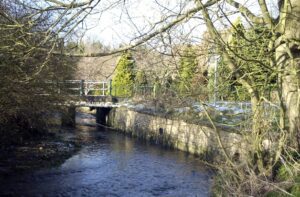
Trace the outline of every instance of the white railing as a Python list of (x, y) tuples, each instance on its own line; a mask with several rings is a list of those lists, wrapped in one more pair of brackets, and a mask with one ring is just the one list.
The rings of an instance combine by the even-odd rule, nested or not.
[(110, 95), (111, 81), (105, 81), (87, 80), (65, 80), (65, 81), (57, 83), (58, 89), (59, 94), (62, 90), (71, 92), (71, 95), (90, 96), (106, 96)]

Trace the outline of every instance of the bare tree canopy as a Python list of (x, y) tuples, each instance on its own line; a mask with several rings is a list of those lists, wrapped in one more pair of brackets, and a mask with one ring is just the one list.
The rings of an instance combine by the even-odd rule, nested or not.
[[(294, 195), (293, 190), (295, 184), (299, 195), (300, 107), (300, 28), (300, 0), (294, 0), (149, 0), (145, 1), (135, 0), (2, 0), (0, 4), (0, 85), (0, 134), (5, 132), (4, 126), (17, 122), (20, 127), (26, 127), (30, 130), (32, 126), (43, 125), (34, 119), (50, 106), (54, 108), (54, 102), (62, 102), (66, 99), (42, 82), (63, 80), (74, 77), (76, 64), (80, 61), (85, 67), (89, 59), (79, 59), (84, 58), (107, 56), (106, 60), (111, 66), (117, 55), (124, 54), (119, 64), (128, 66), (133, 73), (125, 73), (129, 69), (125, 66), (119, 72), (121, 77), (113, 85), (123, 82), (124, 76), (130, 76), (129, 84), (134, 85), (136, 68), (134, 54), (139, 59), (153, 58), (140, 64), (148, 69), (139, 70), (139, 84), (149, 83), (146, 74), (151, 75), (154, 86), (153, 91), (157, 96), (157, 90), (163, 85), (172, 90), (172, 99), (196, 95), (199, 102), (203, 103), (202, 98), (207, 98), (207, 91), (198, 91), (197, 86), (210, 86), (214, 77), (215, 94), (218, 79), (220, 89), (230, 92), (224, 98), (229, 98), (233, 88), (241, 89), (251, 103), (250, 129), (239, 131), (243, 138), (243, 144), (247, 145), (244, 160), (240, 161), (241, 156), (232, 157), (227, 151), (221, 139), (219, 129), (208, 111), (204, 111), (208, 122), (215, 132), (215, 138), (222, 150), (222, 155), (227, 161), (217, 166), (221, 183), (221, 196), (233, 194), (237, 196), (246, 195), (256, 196), (274, 191), (287, 195)], [(97, 39), (106, 35), (101, 33), (108, 25), (113, 42), (108, 48), (100, 41), (88, 50), (84, 50), (79, 47), (91, 32), (98, 35)], [(280, 112), (274, 119), (265, 116), (265, 104), (277, 106)], [(213, 61), (216, 70), (208, 74), (197, 75), (200, 63), (210, 68)], [(150, 74), (144, 72), (152, 69), (151, 63), (160, 61), (158, 65), (165, 68), (160, 70), (164, 74), (153, 76), (156, 70)], [(285, 168), (289, 178), (287, 182), (277, 180), (281, 166)], [(267, 152), (264, 147), (266, 141), (273, 145)], [(275, 93), (277, 99), (270, 99), (270, 92)], [(126, 94), (131, 95), (132, 88), (126, 90)], [(217, 72), (218, 65), (222, 70)], [(20, 128), (11, 127), (16, 131)], [(50, 97), (40, 97), (45, 94)]]

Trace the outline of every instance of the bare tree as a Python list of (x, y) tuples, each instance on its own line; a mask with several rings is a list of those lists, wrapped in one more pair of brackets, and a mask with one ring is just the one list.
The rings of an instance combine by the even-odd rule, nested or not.
[[(262, 176), (271, 174), (275, 165), (285, 155), (286, 151), (294, 150), (299, 155), (300, 142), (299, 139), (300, 112), (299, 71), (299, 47), (300, 31), (295, 28), (299, 25), (300, 5), (298, 1), (294, 0), (281, 0), (277, 2), (273, 2), (273, 7), (268, 5), (265, 0), (252, 1), (256, 4), (253, 8), (248, 3), (243, 4), (233, 0), (217, 0), (205, 1), (197, 0), (195, 1), (179, 1), (188, 6), (176, 13), (163, 6), (157, 0), (157, 4), (164, 12), (164, 17), (161, 21), (153, 22), (151, 28), (144, 32), (137, 28), (138, 32), (138, 37), (133, 44), (124, 47), (108, 53), (93, 53), (88, 56), (98, 56), (116, 53), (120, 51), (136, 47), (146, 42), (151, 43), (158, 36), (164, 37), (173, 30), (177, 30), (182, 25), (194, 19), (198, 19), (201, 24), (205, 24), (210, 35), (214, 41), (215, 48), (214, 53), (219, 54), (226, 62), (236, 79), (236, 81), (246, 88), (251, 98), (252, 108), (252, 131), (250, 135), (245, 135), (250, 148), (248, 157), (246, 174), (242, 173), (243, 169), (238, 168), (228, 157), (233, 174), (237, 176), (240, 181), (246, 181), (249, 177), (247, 173), (254, 175), (259, 178), (251, 180), (249, 184), (258, 184), (254, 181), (268, 181)], [(268, 164), (266, 166), (263, 144), (264, 139), (267, 134), (262, 114), (263, 102), (271, 102), (264, 95), (258, 87), (254, 77), (255, 71), (246, 71), (240, 68), (239, 60), (258, 63), (261, 69), (266, 69), (278, 76), (277, 82), (278, 86), (278, 92), (281, 108), (281, 121), (278, 128), (279, 132), (276, 139), (275, 151), (273, 152)], [(268, 46), (264, 53), (268, 59), (268, 63), (254, 58), (239, 54), (222, 35), (223, 30), (229, 27), (234, 28), (232, 18), (237, 15), (241, 16), (243, 21), (248, 27), (263, 26), (270, 35)], [(241, 39), (245, 40), (251, 44), (252, 41), (236, 29), (236, 33), (241, 34)], [(259, 185), (255, 185), (260, 189), (255, 188), (259, 191), (263, 190)], [(238, 190), (244, 190), (240, 184)], [(249, 193), (255, 194), (255, 189)], [(266, 74), (266, 78), (271, 77)], [(286, 139), (288, 143), (285, 144)], [(228, 154), (224, 152), (225, 156)]]
[[(74, 1), (45, 0), (41, 3), (15, 0), (16, 4), (30, 10), (30, 14), (24, 14), (20, 11), (15, 12), (7, 7), (9, 1), (5, 1), (1, 5), (0, 15), (2, 36), (8, 30), (20, 36), (10, 38), (8, 34), (2, 45), (0, 55), (13, 59), (16, 54), (20, 57), (26, 57), (18, 59), (20, 66), (15, 67), (13, 73), (17, 71), (21, 77), (19, 81), (24, 83), (34, 80), (36, 76), (40, 76), (52, 56), (59, 55), (82, 57), (95, 57), (116, 54), (126, 50), (134, 48), (146, 43), (150, 46), (155, 46), (159, 52), (166, 54), (172, 54), (171, 45), (191, 41), (202, 41), (194, 32), (205, 26), (213, 42), (212, 46), (216, 48), (210, 51), (222, 57), (235, 77), (236, 81), (246, 89), (251, 98), (252, 108), (252, 133), (244, 135), (249, 147), (246, 165), (233, 162), (224, 149), (224, 155), (228, 160), (228, 172), (232, 182), (236, 184), (238, 191), (254, 195), (265, 190), (264, 186), (271, 180), (270, 176), (279, 161), (284, 164), (289, 161), (289, 165), (297, 163), (287, 152), (292, 151), (299, 155), (300, 145), (300, 45), (300, 30), (296, 28), (300, 25), (300, 2), (296, 0), (279, 0), (270, 4), (263, 0), (253, 0), (254, 8), (250, 2), (241, 3), (235, 0), (210, 0), (206, 1), (198, 0), (176, 0), (174, 11), (161, 1), (154, 1), (161, 13), (161, 19), (147, 23), (148, 26), (139, 27), (130, 13), (128, 8), (133, 1), (124, 1), (118, 0), (110, 2), (108, 6), (101, 7), (102, 0)], [(122, 14), (127, 15), (131, 26), (136, 32), (129, 44), (114, 50), (87, 53), (69, 53), (61, 51), (57, 46), (58, 41), (62, 38), (66, 39), (76, 30), (79, 25), (84, 25), (84, 20), (100, 6), (99, 12), (103, 13), (109, 9), (118, 6), (122, 6)], [(273, 140), (277, 142), (271, 156), (266, 157), (263, 147), (264, 140), (269, 133), (265, 130), (262, 114), (263, 102), (270, 102), (260, 90), (254, 77), (255, 71), (244, 71), (239, 64), (241, 60), (251, 63), (255, 62), (263, 69), (267, 69), (278, 76), (277, 82), (281, 113), (281, 121), (277, 128), (278, 132)], [(227, 28), (234, 29), (240, 38), (251, 44), (255, 42), (237, 30), (233, 24), (233, 20), (236, 16), (240, 16), (247, 27), (263, 26), (270, 35), (268, 46), (265, 53), (269, 63), (238, 53), (235, 48), (222, 35)], [(44, 53), (43, 63), (35, 68), (30, 69), (30, 76), (22, 68), (34, 55), (34, 54)], [(287, 186), (272, 186), (286, 194), (285, 189), (292, 183)], [(33, 36), (40, 39), (32, 41)], [(217, 135), (219, 129), (214, 126)], [(15, 17), (13, 13), (22, 14)], [(55, 13), (47, 18), (49, 13)], [(221, 148), (223, 142), (219, 141)], [(300, 167), (295, 167), (296, 172)], [(9, 56), (5, 53), (9, 52)]]

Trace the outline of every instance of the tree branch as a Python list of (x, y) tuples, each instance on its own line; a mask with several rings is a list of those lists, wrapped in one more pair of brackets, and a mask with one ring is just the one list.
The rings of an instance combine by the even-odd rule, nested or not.
[(86, 5), (90, 5), (94, 0), (88, 0), (83, 2), (77, 3), (76, 4), (74, 0), (72, 3), (65, 3), (61, 1), (55, 0), (46, 0), (46, 1), (57, 5), (58, 6), (66, 8), (76, 8), (81, 7)]
[(264, 24), (264, 22), (263, 18), (255, 16), (250, 10), (241, 4), (233, 0), (226, 0), (226, 2), (237, 9), (243, 14), (248, 17), (251, 21), (252, 22), (258, 24)]
[[(180, 15), (175, 19), (171, 22), (163, 26), (159, 29), (147, 35), (146, 35), (135, 43), (131, 45), (126, 46), (110, 52), (91, 53), (89, 54), (79, 54), (65, 53), (62, 55), (77, 57), (95, 57), (106, 56), (115, 54), (131, 49), (140, 45), (148, 41), (154, 37), (170, 29), (176, 25), (179, 24), (185, 20), (192, 18), (195, 14), (201, 10), (202, 10), (202, 6), (196, 6), (196, 7), (187, 11), (181, 15)], [(221, 0), (212, 0), (207, 2), (204, 6), (204, 8), (206, 8), (213, 5), (219, 1)], [(61, 56), (61, 52), (51, 52), (54, 54), (60, 54)], [(44, 49), (39, 49), (42, 50), (46, 50)]]
[(266, 23), (270, 25), (271, 26), (275, 25), (273, 23), (273, 21), (268, 10), (265, 0), (260, 0), (258, 1), (263, 15), (263, 17)]

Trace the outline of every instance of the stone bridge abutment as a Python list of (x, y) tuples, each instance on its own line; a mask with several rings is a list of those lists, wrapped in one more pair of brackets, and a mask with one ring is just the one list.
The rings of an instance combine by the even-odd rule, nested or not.
[[(75, 127), (76, 125), (76, 108), (80, 106), (71, 105), (73, 106), (68, 106), (66, 110), (61, 114), (61, 125), (65, 127)], [(96, 111), (96, 121), (97, 125), (102, 126), (103, 126), (107, 125), (108, 121), (108, 116), (110, 111), (113, 107), (106, 106), (104, 107), (90, 107), (91, 109), (95, 109)]]

